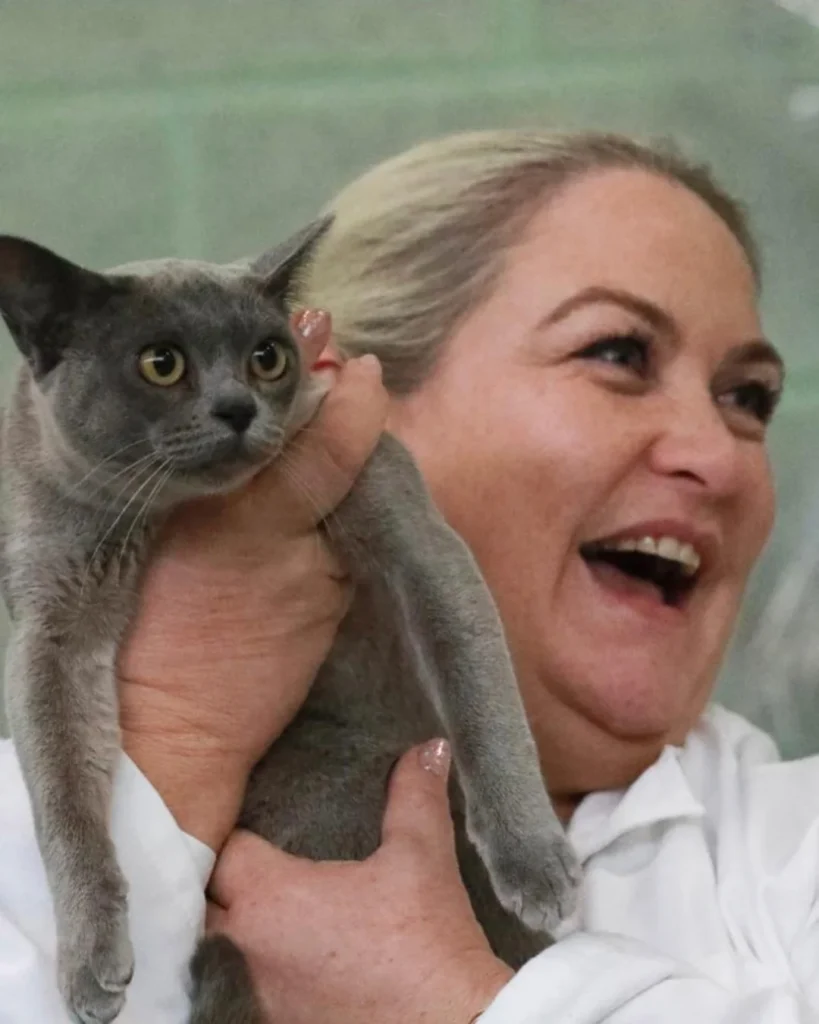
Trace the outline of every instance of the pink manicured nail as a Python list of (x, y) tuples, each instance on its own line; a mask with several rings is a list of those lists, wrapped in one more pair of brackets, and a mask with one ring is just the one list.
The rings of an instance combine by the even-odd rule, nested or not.
[(451, 751), (449, 743), (444, 738), (437, 738), (426, 743), (419, 752), (419, 757), (421, 765), (424, 769), (442, 777), (447, 776), (451, 760)]
[(330, 315), (324, 310), (305, 310), (302, 314), (298, 322), (298, 329), (300, 333), (305, 340), (309, 340), (320, 331), (326, 331), (329, 326)]

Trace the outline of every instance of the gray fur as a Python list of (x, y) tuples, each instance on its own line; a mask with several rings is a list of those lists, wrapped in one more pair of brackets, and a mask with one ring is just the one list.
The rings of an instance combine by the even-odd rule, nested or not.
[[(117, 651), (136, 608), (139, 577), (156, 526), (181, 500), (236, 488), (276, 455), (320, 402), (288, 327), (283, 303), (289, 282), (329, 222), (318, 222), (256, 263), (223, 267), (168, 259), (95, 275), (21, 239), (0, 237), (0, 309), (26, 361), (4, 421), (2, 579), (13, 627), (6, 672), (7, 710), (31, 800), (56, 914), (60, 986), (73, 1018), (86, 1024), (109, 1022), (120, 1012), (134, 964), (127, 932), (127, 891), (108, 833), (112, 773), (119, 745), (114, 667)], [(444, 733), (455, 755), (452, 800), (462, 872), (478, 914), (497, 952), (516, 966), (545, 945), (547, 932), (572, 906), (577, 869), (547, 796), (495, 606), (466, 546), (435, 510), (407, 450), (386, 434), (349, 495), (323, 527), (356, 576), (356, 598), (301, 713), (254, 770), (240, 822), (291, 852), (316, 858), (345, 859), (366, 857), (378, 846), (388, 773), (396, 758), (413, 743)], [(192, 966), (195, 1024), (257, 1021), (258, 1015), (242, 956), (224, 939), (203, 942)], [(139, 377), (137, 354), (151, 344), (175, 344), (188, 355), (191, 386), (155, 387)], [(280, 382), (262, 386), (245, 370), (253, 345), (271, 336), (289, 355), (289, 371)], [(252, 403), (256, 417), (240, 437), (213, 412), (221, 404)]]

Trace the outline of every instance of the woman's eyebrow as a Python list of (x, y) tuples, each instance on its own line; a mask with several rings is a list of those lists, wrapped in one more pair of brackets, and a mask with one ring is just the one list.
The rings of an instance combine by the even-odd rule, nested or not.
[[(550, 326), (564, 319), (577, 309), (591, 304), (606, 303), (617, 305), (639, 316), (657, 330), (674, 336), (678, 334), (677, 324), (672, 316), (660, 306), (627, 291), (598, 285), (594, 285), (579, 291), (562, 302), (541, 321), (541, 326)], [(758, 338), (740, 344), (730, 351), (729, 358), (733, 361), (745, 364), (762, 362), (772, 364), (783, 374), (785, 370), (784, 360), (773, 344), (765, 338)]]
[(733, 362), (742, 364), (755, 363), (768, 363), (774, 365), (780, 373), (784, 374), (785, 366), (783, 358), (773, 344), (765, 338), (759, 338), (741, 344), (731, 350), (727, 357)]
[(639, 316), (657, 330), (665, 333), (677, 334), (677, 327), (675, 321), (665, 310), (651, 302), (624, 290), (595, 285), (579, 291), (562, 302), (543, 319), (540, 326), (550, 326), (564, 319), (577, 309), (584, 306), (597, 303), (615, 304)]

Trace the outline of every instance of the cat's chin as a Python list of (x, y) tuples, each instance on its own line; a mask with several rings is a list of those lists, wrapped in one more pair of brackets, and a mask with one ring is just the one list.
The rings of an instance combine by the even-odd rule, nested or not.
[(165, 498), (172, 503), (195, 498), (226, 494), (239, 489), (251, 481), (268, 464), (269, 460), (240, 467), (235, 466), (227, 467), (218, 467), (180, 474), (168, 487)]
[(163, 489), (162, 502), (167, 505), (196, 498), (228, 493), (244, 486), (276, 457), (280, 449), (280, 444), (262, 446), (247, 438), (233, 438), (226, 441), (217, 442), (197, 451), (159, 451), (159, 456), (168, 459), (174, 470)]
[(163, 504), (172, 505), (182, 501), (228, 493), (239, 489), (247, 484), (271, 462), (273, 453), (266, 457), (259, 454), (252, 456), (248, 455), (241, 460), (236, 459), (205, 462), (195, 465), (183, 465), (179, 467), (163, 489)]

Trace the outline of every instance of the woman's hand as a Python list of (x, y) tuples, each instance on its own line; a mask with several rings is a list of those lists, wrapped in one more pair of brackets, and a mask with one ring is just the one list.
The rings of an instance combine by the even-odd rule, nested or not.
[[(366, 358), (339, 366), (337, 378), (314, 419), (297, 437), (284, 455), (239, 493), (190, 504), (173, 515), (157, 544), (142, 584), (140, 610), (119, 660), (120, 714), (124, 749), (156, 787), (183, 829), (217, 850), (235, 825), (250, 769), (297, 712), (329, 648), (350, 600), (348, 583), (316, 527), (318, 522), (341, 501), (375, 446), (385, 423), (387, 402), (377, 361)], [(329, 338), (329, 317), (304, 317), (311, 329), (314, 355)]]
[(392, 775), (381, 848), (365, 862), (313, 862), (289, 856), (250, 833), (234, 832), (218, 860), (210, 888), (209, 931), (228, 934), (245, 953), (268, 1021), (303, 1024), (468, 1024), (485, 1008), (512, 975), (511, 969), (495, 957), (475, 918), (458, 871), (446, 786), (449, 753), (441, 740), (406, 753)]

